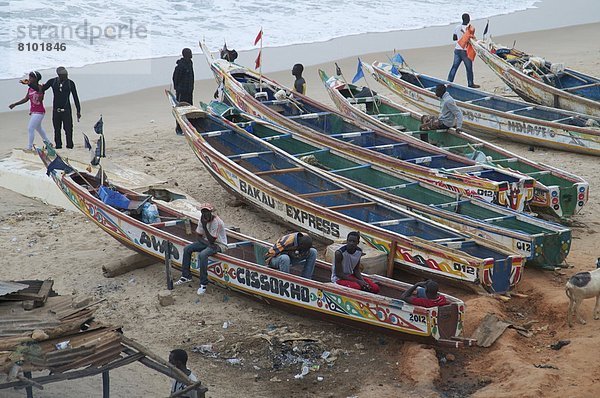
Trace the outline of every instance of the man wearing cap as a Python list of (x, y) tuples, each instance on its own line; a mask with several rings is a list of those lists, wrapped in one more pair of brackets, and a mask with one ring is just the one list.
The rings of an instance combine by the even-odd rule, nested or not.
[(73, 121), (70, 100), (72, 94), (77, 112), (77, 122), (81, 117), (81, 109), (76, 87), (74, 82), (68, 78), (67, 70), (63, 66), (56, 68), (57, 77), (50, 79), (43, 87), (44, 92), (52, 86), (53, 92), (53, 113), (52, 120), (54, 129), (55, 143), (55, 148), (59, 149), (62, 148), (61, 127), (64, 128), (66, 137), (66, 147), (70, 149), (74, 147), (72, 138), (73, 130)]
[(208, 285), (208, 274), (207, 270), (208, 264), (208, 257), (218, 252), (224, 252), (227, 248), (227, 237), (224, 222), (217, 216), (213, 214), (214, 208), (211, 203), (205, 203), (200, 206), (201, 212), (201, 217), (196, 230), (198, 237), (198, 241), (187, 245), (184, 249), (182, 264), (182, 274), (180, 279), (174, 285), (181, 285), (192, 281), (190, 269), (191, 256), (193, 252), (198, 252), (198, 262), (200, 277), (200, 286), (197, 291), (197, 294), (201, 295), (205, 293)]

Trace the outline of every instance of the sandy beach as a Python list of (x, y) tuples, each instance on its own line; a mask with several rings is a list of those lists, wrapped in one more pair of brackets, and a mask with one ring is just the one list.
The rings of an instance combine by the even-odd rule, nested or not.
[[(83, 293), (106, 299), (97, 313), (97, 320), (123, 326), (124, 332), (166, 358), (172, 348), (185, 348), (190, 354), (189, 367), (208, 385), (210, 397), (373, 397), (404, 396), (425, 397), (562, 397), (567, 396), (592, 397), (600, 395), (597, 322), (591, 319), (593, 301), (587, 300), (581, 308), (589, 324), (566, 327), (567, 299), (563, 291), (566, 280), (575, 272), (592, 269), (598, 256), (597, 239), (600, 232), (600, 201), (595, 194), (599, 181), (597, 158), (539, 148), (529, 152), (528, 146), (486, 138), (528, 158), (547, 163), (584, 177), (591, 185), (591, 198), (580, 214), (572, 218), (573, 244), (567, 262), (573, 267), (556, 273), (528, 269), (516, 291), (526, 296), (505, 301), (489, 296), (479, 296), (451, 288), (443, 289), (467, 302), (466, 336), (470, 336), (486, 313), (496, 313), (518, 324), (531, 323), (532, 336), (526, 337), (509, 328), (492, 347), (454, 351), (427, 347), (290, 314), (213, 286), (205, 296), (198, 298), (193, 287), (181, 287), (174, 290), (175, 306), (160, 307), (155, 296), (164, 286), (164, 267), (158, 264), (111, 279), (102, 277), (101, 265), (133, 253), (86, 220), (82, 214), (64, 211), (0, 188), (0, 279), (55, 279), (55, 289), (64, 295)], [(92, 93), (82, 105), (83, 120), (75, 125), (75, 150), (60, 153), (84, 159), (88, 155), (83, 146), (82, 133), (91, 133), (94, 122), (103, 114), (108, 157), (111, 161), (170, 181), (199, 201), (211, 201), (226, 224), (263, 240), (273, 241), (290, 229), (274, 222), (268, 215), (238, 203), (208, 175), (184, 140), (174, 133), (175, 123), (164, 93), (175, 61), (169, 58), (153, 81), (165, 82), (121, 95), (104, 96), (104, 92)], [(529, 52), (596, 76), (600, 67), (600, 24), (592, 11), (578, 19), (566, 11), (564, 20), (545, 26), (546, 16), (559, 2), (548, 0), (537, 9), (491, 19), (495, 40)], [(306, 64), (307, 95), (331, 105), (317, 74), (319, 67), (332, 74), (334, 58), (348, 78), (356, 72), (356, 54), (345, 52), (350, 42), (336, 41), (315, 44), (318, 54), (327, 54), (327, 62), (298, 48), (272, 49), (269, 55), (278, 62), (266, 70), (271, 78), (286, 85), (292, 85), (291, 66), (298, 61)], [(338, 352), (337, 358), (302, 380), (295, 379), (299, 365), (275, 369), (267, 359), (272, 348), (256, 335), (273, 330), (293, 332), (318, 341), (323, 350)], [(387, 47), (367, 46), (360, 52), (363, 63), (387, 59), (397, 47), (414, 70), (445, 78), (452, 63), (452, 43), (424, 42), (416, 49), (409, 45), (393, 46), (391, 35)], [(110, 374), (114, 397), (168, 396), (170, 380), (139, 365), (131, 365)], [(23, 105), (13, 111), (0, 113), (0, 156), (26, 145), (27, 114)], [(35, 391), (35, 397), (102, 397), (100, 376), (87, 379), (47, 385), (43, 391)], [(475, 60), (475, 81), (488, 91), (506, 93), (504, 85), (480, 59)], [(215, 87), (213, 78), (196, 80), (194, 102), (211, 100)], [(191, 351), (193, 347), (212, 343), (218, 358)], [(514, 28), (511, 34), (500, 36), (510, 24), (523, 25), (529, 17), (536, 31)], [(425, 38), (451, 32), (452, 26), (423, 29)], [(12, 89), (2, 94), (1, 106), (23, 97)], [(193, 55), (198, 74), (205, 77), (206, 64), (201, 54)], [(560, 339), (572, 341), (558, 352), (548, 347)], [(371, 88), (399, 100), (387, 90), (370, 80)], [(2, 397), (23, 397), (24, 391), (4, 391)], [(241, 365), (233, 365), (224, 360), (238, 355), (244, 359)], [(466, 83), (465, 70), (461, 66), (455, 82)], [(93, 83), (110, 88), (110, 75)], [(43, 122), (47, 132), (51, 135), (51, 112)], [(251, 65), (251, 53), (239, 57), (242, 64)], [(451, 351), (454, 361), (437, 361)], [(87, 76), (74, 74), (72, 78), (79, 84)], [(486, 23), (476, 21), (480, 31)]]

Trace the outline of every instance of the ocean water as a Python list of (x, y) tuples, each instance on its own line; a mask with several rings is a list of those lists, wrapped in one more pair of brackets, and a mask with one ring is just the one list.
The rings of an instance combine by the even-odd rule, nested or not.
[(400, 1), (376, 0), (230, 0), (147, 0), (139, 3), (128, 0), (101, 1), (97, 0), (0, 0), (0, 78), (23, 77), (29, 70), (51, 68), (61, 65), (71, 67), (110, 61), (153, 58), (180, 54), (182, 47), (190, 47), (195, 52), (199, 51), (197, 43), (203, 37), (212, 48), (220, 47), (226, 41), (230, 48), (241, 50), (254, 48), (254, 38), (262, 26), (264, 47), (323, 41), (352, 34), (414, 29), (460, 22), (461, 13), (468, 12), (475, 20), (534, 7), (537, 0), (406, 0)]

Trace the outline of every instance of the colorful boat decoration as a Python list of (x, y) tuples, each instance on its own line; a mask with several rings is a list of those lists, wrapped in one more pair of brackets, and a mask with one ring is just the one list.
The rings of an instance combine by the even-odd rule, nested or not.
[[(439, 345), (457, 347), (473, 345), (474, 340), (462, 338), (465, 305), (460, 299), (444, 294), (451, 304), (432, 308), (414, 306), (399, 299), (400, 295), (411, 285), (376, 275), (369, 276), (382, 287), (379, 296), (330, 283), (331, 265), (318, 260), (312, 281), (292, 273), (284, 273), (264, 266), (264, 255), (272, 245), (228, 229), (229, 249), (210, 258), (208, 273), (210, 281), (219, 286), (239, 292), (270, 305), (282, 307), (294, 313), (303, 313), (330, 321), (347, 323), (353, 326), (392, 334), (401, 338), (414, 339)], [(111, 185), (113, 190), (127, 197), (134, 206), (129, 210), (108, 205), (99, 198), (98, 193), (101, 183), (96, 177), (83, 171), (53, 170), (50, 174), (61, 191), (88, 219), (125, 246), (138, 252), (154, 257), (159, 261), (164, 261), (166, 253), (170, 253), (171, 266), (180, 269), (184, 247), (194, 239), (199, 215), (198, 204), (180, 194), (173, 195), (177, 200), (171, 203), (168, 189), (151, 189), (145, 193), (132, 191), (119, 186)], [(164, 221), (149, 224), (141, 221), (135, 207), (142, 203), (151, 203), (157, 205), (159, 217)], [(38, 149), (38, 153), (47, 166), (53, 161), (45, 150)], [(196, 210), (183, 212), (176, 209), (182, 200), (185, 208)], [(196, 266), (193, 261), (192, 272), (197, 276)], [(158, 191), (159, 197), (168, 199), (158, 200), (153, 197)]]
[(196, 155), (215, 179), (226, 189), (250, 204), (269, 213), (286, 223), (306, 231), (319, 238), (332, 241), (345, 237), (351, 231), (360, 231), (363, 241), (373, 248), (393, 255), (393, 260), (399, 268), (417, 274), (456, 284), (464, 288), (500, 293), (510, 290), (521, 278), (524, 258), (499, 245), (471, 238), (454, 230), (388, 203), (377, 197), (361, 192), (349, 185), (331, 178), (321, 170), (284, 154), (268, 142), (279, 137), (258, 138), (241, 128), (225, 123), (221, 119), (193, 106), (177, 106), (174, 97), (170, 95), (174, 115)]
[(326, 171), (334, 178), (350, 184), (362, 191), (379, 197), (405, 209), (475, 237), (495, 242), (527, 258), (526, 265), (552, 269), (562, 264), (569, 252), (571, 241), (571, 230), (561, 225), (545, 221), (476, 199), (449, 192), (400, 174), (391, 172), (375, 165), (367, 164), (344, 154), (305, 139), (286, 129), (222, 103), (213, 101), (206, 107), (212, 114), (221, 117), (226, 124), (233, 128), (242, 128), (259, 138), (267, 140), (285, 153)]
[(388, 87), (411, 104), (428, 113), (437, 115), (439, 111), (439, 100), (434, 94), (435, 86), (446, 83), (450, 94), (464, 114), (463, 126), (468, 129), (532, 145), (537, 145), (555, 149), (600, 156), (600, 129), (586, 126), (591, 119), (595, 123), (600, 123), (600, 119), (568, 111), (531, 104), (448, 82), (388, 63), (375, 62), (371, 66), (363, 64), (378, 82)]
[(478, 41), (472, 40), (473, 47), (478, 55), (514, 92), (527, 101), (546, 106), (563, 109), (600, 118), (600, 79), (565, 67), (563, 63), (553, 63), (539, 57), (532, 56), (513, 48), (508, 48), (487, 39)]
[(580, 177), (548, 165), (535, 162), (476, 137), (455, 129), (428, 131), (419, 131), (422, 114), (409, 109), (377, 93), (373, 93), (369, 88), (346, 83), (334, 76), (328, 77), (323, 71), (319, 71), (322, 80), (332, 100), (341, 112), (360, 121), (369, 126), (396, 131), (415, 136), (427, 134), (429, 143), (454, 153), (501, 168), (506, 168), (535, 178), (534, 195), (531, 205), (536, 211), (550, 214), (561, 218), (571, 216), (578, 213), (587, 201), (589, 196), (589, 184)]
[[(445, 189), (475, 197), (522, 212), (533, 197), (534, 179), (518, 174), (484, 165), (479, 165), (474, 161), (466, 159), (423, 142), (415, 138), (366, 128), (329, 107), (298, 93), (289, 94), (291, 90), (242, 66), (219, 59), (214, 59), (204, 45), (204, 52), (222, 92), (230, 103), (245, 111), (268, 119), (300, 134), (317, 139), (329, 147), (352, 153), (370, 163), (376, 163), (392, 170), (409, 174), (420, 180), (434, 184)], [(282, 94), (287, 98), (279, 100), (274, 96)]]

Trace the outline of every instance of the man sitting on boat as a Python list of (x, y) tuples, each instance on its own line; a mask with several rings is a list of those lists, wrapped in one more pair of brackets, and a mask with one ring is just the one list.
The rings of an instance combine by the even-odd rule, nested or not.
[(182, 264), (182, 273), (181, 278), (174, 284), (181, 285), (192, 281), (190, 269), (191, 256), (193, 252), (199, 252), (198, 257), (200, 280), (200, 286), (197, 291), (197, 294), (201, 295), (205, 293), (208, 285), (208, 274), (207, 270), (208, 264), (208, 257), (218, 252), (224, 252), (227, 248), (227, 237), (224, 222), (217, 216), (213, 214), (214, 208), (212, 204), (205, 203), (200, 206), (201, 212), (201, 217), (196, 230), (198, 237), (198, 241), (187, 245), (184, 249)]
[(311, 280), (314, 271), (317, 255), (316, 249), (312, 247), (312, 239), (310, 235), (304, 234), (298, 232), (282, 236), (269, 250), (265, 256), (265, 263), (271, 268), (278, 269), (283, 272), (290, 273), (290, 266), (300, 264), (304, 265), (301, 276)]
[(332, 266), (332, 270), (331, 281), (337, 284), (359, 290), (367, 291), (375, 294), (379, 294), (379, 286), (369, 279), (361, 275), (360, 268), (360, 260), (363, 254), (362, 250), (358, 245), (360, 238), (359, 232), (353, 231), (347, 235), (346, 244), (335, 251), (334, 260)]
[[(463, 118), (462, 112), (457, 106), (455, 101), (447, 91), (446, 85), (441, 84), (436, 86), (435, 94), (440, 100), (440, 113), (439, 117), (427, 115), (422, 115), (420, 130), (424, 131), (442, 129), (447, 129), (453, 127), (460, 129), (462, 128)], [(428, 142), (428, 138), (427, 134), (421, 134), (421, 140)]]
[[(401, 295), (400, 299), (414, 305), (429, 308), (449, 304), (445, 296), (438, 294), (438, 283), (432, 280), (427, 280), (415, 284), (408, 289)], [(418, 288), (424, 288), (424, 294), (417, 294), (413, 296), (413, 293), (417, 290), (421, 290)]]

